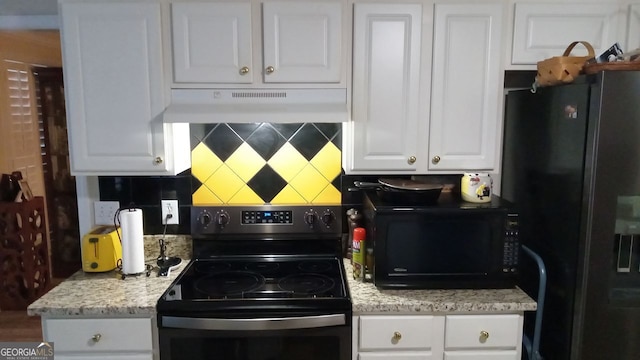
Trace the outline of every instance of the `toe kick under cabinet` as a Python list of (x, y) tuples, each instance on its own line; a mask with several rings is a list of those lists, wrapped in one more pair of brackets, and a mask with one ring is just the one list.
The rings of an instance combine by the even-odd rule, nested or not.
[(397, 360), (517, 360), (521, 359), (521, 351), (523, 314), (501, 314), (409, 315), (355, 315), (353, 320), (354, 328), (353, 360), (374, 360), (378, 359)]

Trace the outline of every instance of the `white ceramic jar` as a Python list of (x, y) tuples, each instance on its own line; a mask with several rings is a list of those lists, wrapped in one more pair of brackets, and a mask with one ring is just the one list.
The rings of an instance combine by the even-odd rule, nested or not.
[(488, 173), (464, 173), (461, 180), (461, 194), (464, 201), (476, 203), (485, 203), (491, 201), (492, 187), (492, 179)]

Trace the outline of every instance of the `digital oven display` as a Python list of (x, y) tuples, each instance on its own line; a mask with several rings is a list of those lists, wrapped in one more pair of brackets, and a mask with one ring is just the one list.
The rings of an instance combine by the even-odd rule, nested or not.
[(292, 211), (242, 211), (242, 224), (292, 224)]

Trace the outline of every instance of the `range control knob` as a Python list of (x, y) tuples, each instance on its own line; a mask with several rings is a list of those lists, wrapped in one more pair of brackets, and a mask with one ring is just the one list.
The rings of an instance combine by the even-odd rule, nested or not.
[(328, 209), (324, 211), (322, 215), (322, 222), (328, 227), (330, 227), (334, 221), (335, 217), (335, 214), (330, 210)]
[(306, 223), (310, 226), (308, 227), (313, 227), (316, 222), (318, 218), (318, 216), (316, 212), (312, 210), (305, 212), (304, 219), (305, 223)]
[(219, 211), (217, 215), (217, 224), (221, 227), (219, 228), (224, 228), (224, 226), (228, 224), (230, 220), (229, 214), (225, 211)]
[(199, 221), (201, 225), (205, 227), (209, 225), (210, 224), (212, 220), (212, 216), (207, 211), (203, 211), (200, 215), (199, 217)]

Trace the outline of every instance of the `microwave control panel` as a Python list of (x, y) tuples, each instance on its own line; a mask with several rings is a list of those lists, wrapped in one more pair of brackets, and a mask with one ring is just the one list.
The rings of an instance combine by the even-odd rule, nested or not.
[(519, 235), (518, 214), (508, 213), (505, 225), (505, 230), (503, 256), (503, 273), (516, 273), (519, 260), (520, 245), (519, 242)]

